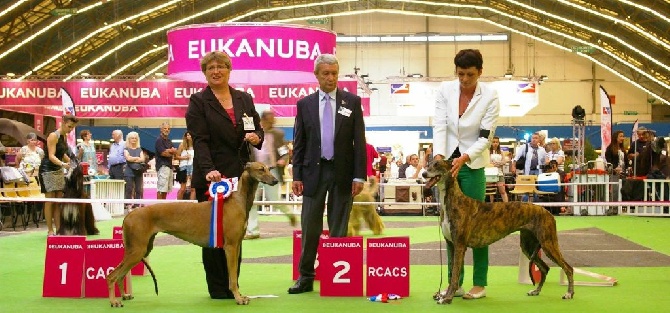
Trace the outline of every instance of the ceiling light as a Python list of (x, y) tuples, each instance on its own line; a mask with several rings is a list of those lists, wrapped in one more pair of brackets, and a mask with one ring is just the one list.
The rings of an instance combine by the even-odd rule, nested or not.
[(415, 78), (420, 78), (424, 77), (423, 74), (417, 73), (413, 74), (411, 74), (406, 77), (410, 77)]
[(514, 76), (513, 75), (512, 71), (509, 71), (509, 70), (504, 74), (504, 78), (510, 79)]
[(399, 36), (382, 36), (381, 38), (381, 42), (401, 42), (404, 40), (403, 37)]
[(380, 42), (380, 37), (378, 36), (359, 36), (361, 37), (357, 37), (356, 40), (358, 42)]
[(90, 74), (86, 72), (82, 73), (81, 72), (81, 76), (86, 77), (90, 76)]
[(9, 72), (11, 73), (7, 73), (6, 76), (9, 77), (14, 77), (15, 75), (15, 73)]
[(427, 37), (425, 36), (407, 36), (404, 38), (406, 42), (423, 42), (427, 41)]

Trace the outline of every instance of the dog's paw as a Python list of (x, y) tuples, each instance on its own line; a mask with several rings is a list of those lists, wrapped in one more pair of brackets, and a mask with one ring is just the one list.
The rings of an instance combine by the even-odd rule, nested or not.
[(574, 295), (574, 293), (570, 292), (565, 293), (562, 297), (562, 299), (573, 299)]
[(120, 301), (116, 299), (112, 300), (114, 301), (110, 301), (111, 307), (123, 307), (123, 303)]
[(250, 301), (250, 299), (246, 296), (240, 296), (235, 298), (236, 302), (239, 305), (248, 305)]
[(441, 296), (437, 301), (436, 303), (439, 304), (451, 304), (453, 299), (454, 298), (449, 298)]
[(122, 296), (122, 300), (130, 300), (134, 299), (134, 296), (131, 294), (125, 294)]
[(536, 289), (534, 289), (530, 291), (526, 294), (529, 296), (538, 296), (540, 293), (540, 291)]

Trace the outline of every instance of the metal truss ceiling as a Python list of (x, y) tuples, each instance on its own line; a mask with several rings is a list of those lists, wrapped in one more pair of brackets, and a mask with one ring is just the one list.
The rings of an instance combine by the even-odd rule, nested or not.
[[(517, 33), (536, 38), (568, 50), (574, 47), (591, 46), (596, 50), (583, 56), (601, 64), (667, 101), (670, 97), (670, 0), (450, 0), (444, 1), (394, 0), (341, 1), (295, 0), (291, 1), (263, 0), (222, 1), (200, 0), (184, 0), (171, 2), (167, 0), (81, 0), (77, 1), (57, 0), (31, 1), (23, 2), (0, 17), (0, 67), (4, 73), (14, 73), (18, 76), (28, 73), (41, 78), (73, 74), (116, 47), (122, 47), (86, 69), (90, 75), (108, 75), (125, 65), (127, 67), (114, 78), (144, 74), (151, 68), (166, 61), (166, 50), (147, 51), (166, 45), (165, 31), (146, 35), (155, 29), (183, 19), (179, 25), (228, 21), (249, 22), (281, 21), (334, 14), (358, 14), (374, 12), (405, 14), (421, 14), (437, 18), (457, 16), (485, 20)], [(77, 8), (80, 12), (91, 5), (97, 5), (90, 10), (72, 15), (49, 29), (44, 30), (63, 16), (51, 15), (53, 9)], [(218, 4), (225, 4), (224, 8), (194, 17)], [(12, 3), (0, 5), (0, 12), (4, 12)], [(112, 28), (107, 26), (128, 19)], [(144, 35), (141, 40), (127, 42)]]

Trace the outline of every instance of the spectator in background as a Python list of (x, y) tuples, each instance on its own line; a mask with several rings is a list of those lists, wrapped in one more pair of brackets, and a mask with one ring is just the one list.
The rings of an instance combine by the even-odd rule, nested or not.
[(19, 169), (23, 169), (26, 174), (30, 176), (37, 176), (39, 167), (45, 155), (43, 149), (37, 146), (38, 140), (36, 134), (31, 132), (25, 137), (28, 141), (26, 145), (21, 148), (17, 154), (16, 159), (16, 163)]
[(409, 160), (408, 164), (409, 164), (405, 171), (405, 178), (413, 180), (422, 179), (422, 174), (425, 170), (424, 171), (424, 166), (423, 161), (420, 161), (418, 155), (414, 154), (410, 154), (412, 155), (408, 156)]
[[(98, 165), (95, 146), (92, 140), (92, 133), (88, 130), (82, 130), (80, 133), (80, 137), (83, 141), (77, 145), (77, 157), (81, 162), (85, 162), (89, 164), (89, 169), (93, 169), (94, 172), (97, 172), (97, 165)], [(84, 173), (84, 175), (88, 175), (88, 173)]]
[(520, 158), (525, 154), (526, 159), (524, 167), (522, 170), (524, 175), (537, 175), (542, 173), (541, 166), (546, 157), (546, 150), (539, 145), (540, 139), (539, 133), (535, 132), (531, 137), (531, 141), (524, 145), (518, 146), (512, 163), (512, 173), (516, 173), (516, 161)]
[[(627, 153), (627, 157), (629, 161), (629, 165), (632, 166), (635, 164), (637, 158), (644, 148), (649, 141), (651, 136), (650, 132), (643, 126), (640, 126), (637, 131), (637, 140), (631, 143), (631, 145)], [(634, 174), (637, 175), (637, 173)]]
[[(146, 159), (140, 144), (139, 134), (133, 131), (127, 134), (126, 139), (126, 147), (124, 151), (124, 156), (128, 165), (124, 168), (125, 191), (125, 199), (143, 199), (143, 172), (141, 169), (141, 164), (146, 162)], [(127, 209), (129, 213), (132, 209), (138, 206), (137, 204), (133, 205), (127, 204)]]
[[(283, 177), (279, 174), (287, 164), (289, 155), (284, 143), (284, 132), (275, 127), (275, 116), (272, 110), (266, 110), (261, 113), (260, 124), (264, 132), (264, 137), (263, 144), (260, 150), (254, 150), (255, 154), (253, 159), (266, 165), (270, 168), (270, 172), (276, 177)], [(260, 231), (258, 218), (260, 207), (250, 209), (246, 233), (244, 239), (250, 240), (260, 238)], [(264, 193), (266, 201), (280, 201), (281, 179), (279, 183), (273, 186), (265, 184), (259, 185), (257, 199), (261, 200)], [(275, 205), (272, 206), (289, 215), (289, 208), (285, 205)], [(291, 223), (296, 223), (293, 219)]]
[[(177, 197), (178, 200), (183, 200), (186, 193), (187, 188), (190, 184), (193, 171), (193, 164), (194, 152), (192, 136), (187, 130), (183, 136), (174, 158), (179, 161), (179, 169), (176, 175), (176, 179), (180, 184), (180, 189), (178, 190)], [(191, 200), (196, 200), (196, 192), (191, 191), (188, 198)]]
[(406, 157), (405, 163), (399, 165), (398, 170), (398, 178), (407, 178), (406, 175), (406, 170), (410, 165), (410, 161), (411, 155), (410, 155)]
[(4, 160), (5, 158), (6, 148), (0, 141), (0, 166), (4, 166), (5, 165)]
[[(506, 191), (504, 173), (503, 168), (505, 164), (509, 161), (507, 157), (503, 155), (500, 145), (500, 141), (499, 137), (495, 136), (492, 138), (491, 145), (489, 148), (490, 157), (490, 161), (492, 166), (498, 168), (498, 181), (496, 184), (500, 195), (503, 202), (508, 202), (508, 196)], [(495, 195), (490, 195), (491, 202), (495, 201), (494, 200)]]
[(174, 180), (173, 175), (172, 160), (177, 151), (169, 137), (169, 135), (171, 128), (168, 122), (163, 122), (160, 126), (160, 135), (157, 139), (155, 145), (156, 155), (155, 157), (156, 161), (157, 183), (157, 199), (166, 199), (167, 194), (172, 190)]
[(393, 158), (390, 163), (390, 178), (396, 179), (399, 175), (400, 167), (403, 163), (402, 162), (400, 159)]
[(545, 148), (546, 146), (546, 136), (544, 132), (538, 132), (539, 139), (538, 142), (539, 146)]
[(378, 164), (378, 168), (380, 173), (380, 178), (387, 178), (389, 177), (385, 177), (385, 175), (388, 165), (388, 161), (387, 157), (385, 153), (382, 153), (380, 156), (380, 160)]
[(366, 139), (366, 151), (367, 157), (366, 172), (368, 179), (371, 177), (376, 177), (375, 172), (373, 165), (379, 156), (378, 152), (377, 152), (375, 147), (369, 143), (368, 144)]
[(112, 179), (117, 179), (124, 180), (124, 167), (126, 162), (124, 152), (125, 147), (125, 143), (123, 140), (123, 132), (120, 130), (113, 130), (112, 135), (113, 143), (111, 144), (108, 156), (109, 178)]
[(557, 168), (558, 172), (563, 173), (564, 169), (565, 155), (561, 145), (559, 139), (554, 136), (548, 144), (547, 142), (546, 151), (547, 151), (544, 164), (548, 165), (550, 161), (555, 160), (557, 163)]
[[(605, 153), (606, 162), (612, 165), (613, 170), (609, 182), (619, 182), (622, 176), (624, 176), (626, 172), (626, 165), (625, 150), (623, 145), (625, 138), (624, 131), (618, 130), (613, 133), (613, 139), (607, 147)], [(612, 188), (611, 196), (611, 201), (619, 201), (619, 184), (613, 184), (609, 186)]]

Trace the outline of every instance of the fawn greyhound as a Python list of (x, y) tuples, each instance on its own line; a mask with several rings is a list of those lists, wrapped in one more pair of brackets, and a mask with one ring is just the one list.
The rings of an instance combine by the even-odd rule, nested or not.
[[(450, 247), (452, 252), (449, 256), (452, 261), (452, 276), (447, 289), (434, 295), (434, 299), (440, 304), (451, 303), (455, 292), (459, 287), (460, 270), (464, 261), (464, 257), (467, 247), (481, 247), (489, 245), (516, 231), (520, 231), (520, 244), (522, 252), (538, 267), (541, 273), (541, 278), (535, 289), (528, 292), (529, 297), (539, 295), (549, 270), (548, 265), (539, 257), (538, 252), (541, 247), (549, 258), (563, 269), (568, 279), (568, 291), (563, 295), (563, 299), (572, 299), (574, 294), (573, 268), (564, 259), (559, 248), (555, 219), (547, 210), (531, 203), (519, 202), (505, 202), (485, 203), (468, 197), (463, 194), (457, 181), (450, 175), (451, 160), (435, 160), (429, 164), (423, 176), (427, 179), (426, 189), (438, 184), (440, 198), (440, 223), (447, 243)], [(533, 284), (537, 283), (532, 279)]]
[[(158, 232), (164, 232), (199, 246), (207, 247), (209, 244), (212, 201), (197, 203), (161, 203), (152, 205), (135, 210), (127, 215), (123, 222), (123, 239), (125, 250), (123, 260), (107, 277), (109, 292), (109, 300), (112, 307), (123, 307), (123, 303), (114, 296), (114, 284), (119, 286), (123, 300), (129, 300), (134, 297), (130, 294), (124, 294), (123, 279), (130, 269), (140, 262), (144, 263), (149, 270), (154, 281), (156, 294), (158, 290), (155, 275), (144, 259), (152, 251), (154, 238)], [(238, 255), (245, 232), (249, 211), (252, 207), (259, 182), (271, 185), (275, 185), (279, 182), (270, 172), (267, 166), (259, 162), (247, 163), (238, 183), (238, 190), (234, 192), (225, 201), (223, 217), (223, 246), (227, 259), (227, 266), (229, 274), (229, 288), (233, 293), (237, 304), (245, 305), (249, 303), (249, 298), (240, 294), (238, 287)]]

